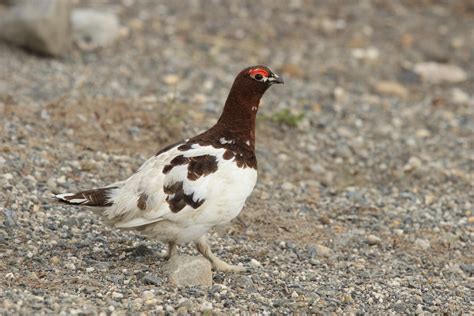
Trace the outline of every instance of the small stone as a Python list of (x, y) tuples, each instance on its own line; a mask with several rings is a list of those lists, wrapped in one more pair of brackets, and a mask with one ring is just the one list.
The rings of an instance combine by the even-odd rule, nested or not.
[(422, 139), (427, 138), (431, 136), (431, 132), (425, 129), (419, 129), (416, 131), (416, 135), (417, 137)]
[(410, 172), (414, 170), (419, 169), (422, 165), (422, 161), (417, 157), (414, 156), (410, 157), (407, 163), (403, 168), (404, 171), (406, 172)]
[(6, 173), (2, 175), (3, 178), (8, 181), (8, 180), (12, 180), (14, 178), (12, 174), (10, 173)]
[(322, 224), (327, 225), (329, 225), (331, 223), (331, 219), (328, 217), (330, 216), (324, 215), (320, 217), (319, 220)]
[(202, 94), (195, 94), (193, 98), (193, 101), (199, 104), (203, 104), (206, 103), (207, 99), (206, 95)]
[(367, 241), (369, 245), (375, 245), (380, 244), (382, 240), (378, 237), (374, 235), (373, 236), (372, 234), (367, 236)]
[(380, 55), (380, 53), (378, 49), (374, 47), (369, 47), (367, 48), (356, 48), (352, 50), (352, 56), (356, 59), (364, 60), (369, 61), (373, 61), (378, 59)]
[(87, 267), (86, 270), (87, 273), (93, 272), (95, 269), (94, 267)]
[(182, 286), (212, 286), (212, 276), (211, 265), (209, 261), (203, 257), (189, 256), (173, 256), (165, 265), (163, 268), (165, 275), (167, 275), (171, 283), (175, 286), (181, 287)]
[(50, 263), (54, 265), (55, 265), (59, 264), (60, 260), (57, 256), (53, 256), (52, 258), (51, 256)]
[(299, 297), (298, 293), (295, 291), (293, 291), (291, 295), (292, 298), (295, 299)]
[(173, 74), (168, 74), (163, 77), (163, 82), (168, 85), (176, 85), (178, 82), (180, 78), (177, 75)]
[(467, 273), (472, 275), (473, 273), (474, 275), (474, 264), (460, 264), (459, 266), (461, 270)]
[(432, 194), (429, 193), (424, 196), (424, 201), (426, 205), (430, 205), (434, 202), (436, 197)]
[(11, 228), (16, 226), (17, 224), (17, 215), (16, 211), (9, 209), (5, 208), (3, 211), (4, 216), (5, 218), (3, 222), (5, 226)]
[(398, 236), (399, 236), (403, 235), (404, 231), (401, 229), (394, 229), (394, 233)]
[(415, 240), (415, 245), (425, 250), (429, 249), (430, 247), (430, 243), (429, 241), (424, 239), (419, 238)]
[(433, 62), (424, 62), (416, 64), (414, 68), (414, 72), (420, 76), (424, 81), (432, 83), (437, 83), (446, 82), (455, 83), (462, 82), (467, 80), (467, 73), (461, 68), (455, 65), (449, 64), (444, 64)]
[(250, 265), (254, 267), (262, 267), (262, 264), (257, 260), (252, 258), (250, 262)]
[(351, 295), (349, 294), (343, 294), (341, 297), (341, 301), (344, 303), (349, 303), (353, 302), (353, 299)]
[(71, 19), (73, 31), (74, 42), (83, 50), (88, 51), (108, 46), (114, 42), (120, 35), (121, 29), (117, 16), (111, 13), (103, 12), (90, 9), (77, 9), (73, 10)]
[(142, 293), (142, 296), (143, 300), (148, 301), (148, 300), (152, 300), (155, 296), (153, 292), (148, 290)]
[(316, 255), (322, 257), (330, 257), (333, 253), (332, 249), (331, 249), (327, 247), (322, 245), (316, 244), (317, 245), (313, 245), (314, 250)]
[(205, 311), (212, 310), (213, 306), (213, 304), (211, 302), (205, 301), (201, 304), (201, 310)]
[(143, 279), (142, 279), (145, 284), (154, 285), (158, 286), (159, 285), (161, 284), (161, 280), (156, 276), (148, 274), (144, 276)]
[(112, 298), (117, 299), (122, 299), (124, 297), (122, 293), (118, 292), (113, 292), (112, 294)]
[(470, 99), (469, 94), (458, 88), (453, 88), (451, 91), (451, 100), (456, 104), (466, 104), (468, 103)]
[(338, 86), (338, 87), (335, 88), (333, 92), (334, 98), (337, 101), (342, 103), (346, 101), (348, 98), (346, 93), (344, 89), (343, 88)]
[(395, 96), (401, 98), (406, 98), (408, 95), (408, 90), (402, 85), (397, 82), (391, 81), (380, 81), (374, 84), (374, 89), (378, 94)]
[(292, 191), (295, 187), (292, 183), (288, 182), (284, 182), (281, 187), (283, 189), (281, 190), (288, 191)]

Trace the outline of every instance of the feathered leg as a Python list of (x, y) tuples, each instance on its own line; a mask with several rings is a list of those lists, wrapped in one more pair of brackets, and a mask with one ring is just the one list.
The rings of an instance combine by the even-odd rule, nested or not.
[(245, 267), (233, 265), (228, 264), (220, 259), (212, 253), (210, 248), (207, 242), (206, 236), (202, 235), (195, 243), (198, 251), (207, 259), (210, 261), (215, 271), (230, 272), (243, 272), (247, 270)]

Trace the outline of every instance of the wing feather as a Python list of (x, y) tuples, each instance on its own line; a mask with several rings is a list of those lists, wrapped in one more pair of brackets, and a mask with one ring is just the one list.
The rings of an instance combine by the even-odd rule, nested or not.
[[(210, 190), (213, 190), (213, 186), (220, 183), (218, 168), (221, 164), (229, 163), (232, 161), (222, 159), (225, 149), (199, 145), (185, 146), (183, 151), (179, 149), (181, 143), (158, 155), (147, 160), (134, 175), (122, 183), (113, 193), (111, 197), (113, 204), (103, 213), (107, 220), (117, 228), (131, 228), (145, 225), (163, 220), (178, 221), (185, 220), (190, 213), (199, 211), (209, 198)], [(185, 158), (177, 159), (180, 155)]]

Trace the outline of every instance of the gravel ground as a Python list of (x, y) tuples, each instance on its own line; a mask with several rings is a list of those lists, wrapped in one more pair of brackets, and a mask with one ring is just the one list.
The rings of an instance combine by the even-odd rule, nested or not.
[[(467, 313), (473, 313), (474, 235), (473, 185), (474, 165), (474, 75), (474, 7), (471, 1), (362, 1), (356, 6), (349, 1), (237, 1), (177, 1), (159, 2), (126, 0), (78, 2), (80, 6), (106, 7), (118, 14), (127, 32), (114, 46), (88, 54), (76, 50), (64, 59), (46, 59), (0, 43), (0, 187), (0, 314), (134, 314), (142, 312), (270, 312)], [(272, 88), (264, 98), (258, 124), (259, 183), (241, 215), (229, 225), (215, 230), (210, 237), (214, 251), (226, 260), (251, 266), (251, 272), (240, 274), (214, 273), (213, 287), (173, 288), (159, 272), (164, 246), (135, 234), (108, 229), (87, 210), (56, 205), (49, 194), (103, 185), (129, 176), (144, 160), (166, 144), (209, 127), (218, 116), (234, 76), (242, 67), (263, 62), (285, 77), (285, 86)], [(468, 76), (458, 82), (431, 82), (413, 71), (415, 65), (432, 61), (461, 67)], [(153, 251), (147, 255), (123, 250), (143, 244)], [(182, 253), (197, 255), (193, 247), (181, 247)]]

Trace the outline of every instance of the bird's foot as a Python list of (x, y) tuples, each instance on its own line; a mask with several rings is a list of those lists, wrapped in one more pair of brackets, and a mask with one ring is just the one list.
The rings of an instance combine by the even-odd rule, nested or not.
[(234, 272), (239, 273), (248, 271), (247, 267), (236, 265), (232, 265), (225, 262), (219, 259), (216, 260), (212, 261), (211, 262), (212, 266), (215, 271), (226, 272)]
[(208, 244), (205, 236), (201, 236), (196, 242), (196, 246), (198, 251), (207, 259), (211, 262), (212, 266), (215, 271), (228, 272), (244, 272), (248, 269), (242, 266), (231, 265), (219, 259), (216, 255), (212, 253)]
[(178, 251), (176, 243), (172, 242), (169, 242), (168, 245), (168, 251), (164, 258), (166, 259), (164, 260), (169, 260), (174, 256), (178, 254)]

